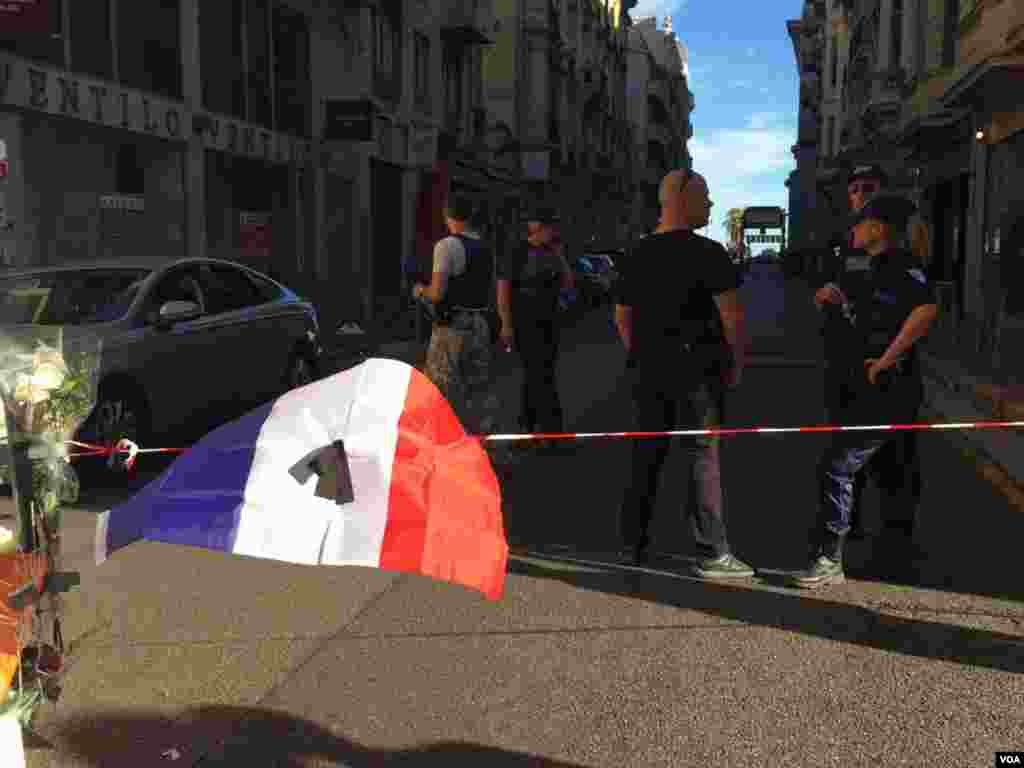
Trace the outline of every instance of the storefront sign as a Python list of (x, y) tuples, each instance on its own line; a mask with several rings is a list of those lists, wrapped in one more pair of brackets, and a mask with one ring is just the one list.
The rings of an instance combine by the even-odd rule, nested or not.
[(141, 213), (145, 211), (145, 198), (140, 196), (122, 195), (105, 195), (100, 197), (100, 207), (104, 210), (131, 212)]
[(239, 247), (243, 256), (254, 259), (269, 259), (271, 254), (271, 218), (269, 213), (259, 212), (243, 212), (239, 215), (240, 229)]
[(50, 32), (50, 18), (48, 0), (0, 0), (0, 34), (46, 34)]
[(283, 134), (273, 132), (263, 128), (221, 116), (201, 114), (193, 118), (193, 130), (203, 137), (204, 145), (209, 149), (261, 159), (272, 163), (291, 164), (301, 168), (308, 166), (312, 148), (310, 142)]
[(190, 120), (182, 103), (164, 99), (151, 94), (45, 67), (0, 53), (0, 104), (83, 120), (95, 124), (127, 130), (169, 140), (186, 141), (192, 131), (202, 136), (205, 148), (260, 158), (270, 162), (306, 166), (310, 152), (310, 142), (216, 115), (197, 114)]

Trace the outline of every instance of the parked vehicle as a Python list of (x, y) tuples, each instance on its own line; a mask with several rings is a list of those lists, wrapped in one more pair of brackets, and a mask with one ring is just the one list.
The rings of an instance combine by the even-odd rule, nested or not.
[(610, 300), (614, 283), (618, 276), (615, 266), (616, 260), (622, 256), (622, 250), (610, 250), (598, 252), (588, 252), (578, 257), (573, 265), (580, 299), (590, 306), (597, 306)]
[(273, 279), (239, 264), (216, 259), (184, 259), (167, 263), (116, 263), (60, 266), (0, 272), (0, 326), (25, 324), (64, 325), (73, 334), (78, 328), (99, 336), (102, 346), (97, 405), (80, 430), (78, 440), (107, 445), (124, 436), (144, 447), (155, 438), (192, 439), (293, 388), (312, 382), (318, 374), (322, 351), (317, 316), (313, 305)]

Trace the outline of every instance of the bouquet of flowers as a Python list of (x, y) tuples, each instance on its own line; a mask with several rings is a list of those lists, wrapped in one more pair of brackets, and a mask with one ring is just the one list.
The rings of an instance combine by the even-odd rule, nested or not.
[[(96, 404), (101, 341), (93, 335), (57, 326), (19, 326), (0, 329), (0, 393), (4, 414), (0, 422), (0, 481), (10, 482), (13, 502), (0, 509), (0, 722), (14, 718), (24, 723), (46, 691), (45, 674), (60, 666), (59, 653), (42, 642), (34, 643), (41, 627), (39, 600), (16, 603), (9, 596), (29, 588), (49, 601), (48, 611), (55, 617), (54, 634), (59, 637), (59, 596), (47, 587), (47, 573), (54, 573), (59, 553), (61, 505), (78, 501), (78, 481), (69, 459), (68, 444)], [(32, 660), (31, 669), (25, 670), (26, 659)], [(11, 689), (15, 676), (20, 685)]]

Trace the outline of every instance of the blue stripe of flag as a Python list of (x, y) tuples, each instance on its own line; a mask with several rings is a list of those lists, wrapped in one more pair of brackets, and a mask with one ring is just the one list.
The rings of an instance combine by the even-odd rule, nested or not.
[(235, 543), (244, 495), (259, 436), (273, 406), (273, 401), (213, 431), (185, 452), (160, 476), (147, 485), (132, 499), (112, 508), (108, 521), (107, 554), (142, 539), (231, 552)]

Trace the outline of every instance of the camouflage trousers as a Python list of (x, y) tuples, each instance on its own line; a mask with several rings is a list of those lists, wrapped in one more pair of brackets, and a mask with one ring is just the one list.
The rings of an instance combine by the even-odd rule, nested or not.
[(500, 404), (494, 389), (492, 370), (493, 347), (487, 321), (483, 313), (455, 313), (450, 325), (434, 325), (427, 353), (424, 374), (435, 384), (451, 405), (468, 433), (486, 434), (494, 431), (498, 424)]

